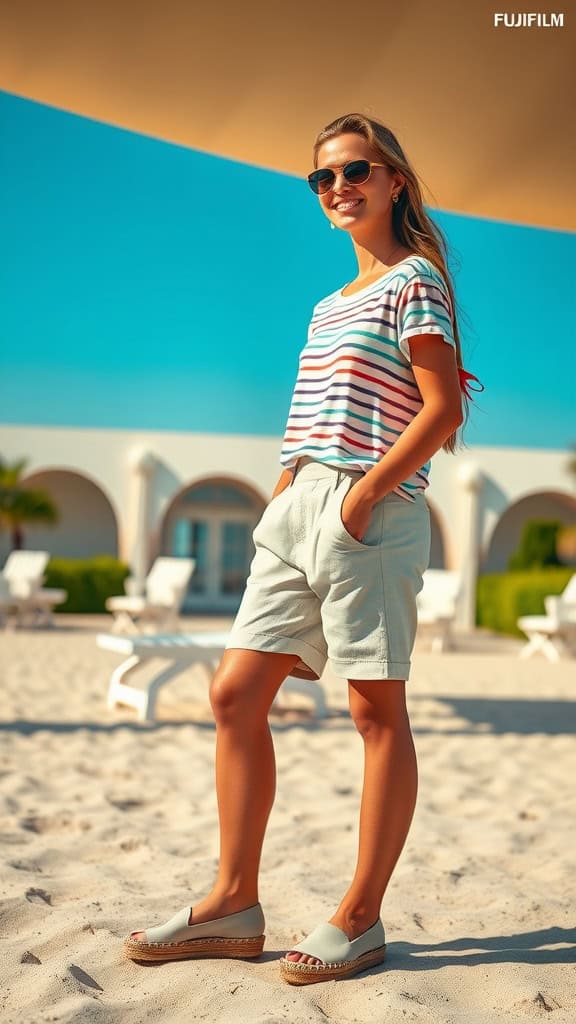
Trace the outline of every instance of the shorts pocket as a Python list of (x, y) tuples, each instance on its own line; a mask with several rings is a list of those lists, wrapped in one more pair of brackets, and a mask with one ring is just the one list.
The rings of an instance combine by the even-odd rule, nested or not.
[(347, 485), (342, 488), (342, 494), (338, 487), (335, 492), (335, 517), (338, 535), (351, 546), (361, 549), (368, 549), (379, 546), (382, 538), (382, 530), (383, 510), (382, 499), (372, 507), (370, 519), (361, 540), (359, 540), (349, 533), (342, 519), (342, 507), (345, 499), (355, 482), (354, 478), (349, 477)]

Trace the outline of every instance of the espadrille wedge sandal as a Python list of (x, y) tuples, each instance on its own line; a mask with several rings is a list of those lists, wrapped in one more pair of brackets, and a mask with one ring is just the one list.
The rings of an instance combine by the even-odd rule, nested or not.
[(292, 961), (283, 956), (280, 960), (280, 971), (282, 979), (292, 984), (308, 984), (351, 976), (382, 962), (385, 958), (386, 949), (384, 928), (379, 918), (372, 927), (353, 940), (349, 940), (344, 931), (329, 923), (320, 924), (303, 942), (292, 947), (291, 951), (304, 953), (323, 961), (321, 964), (312, 964), (301, 961)]
[(133, 939), (134, 931), (124, 942), (125, 953), (131, 960), (148, 961), (168, 961), (192, 958), (240, 958), (257, 957), (263, 952), (265, 921), (261, 905), (257, 903), (250, 908), (210, 921), (189, 925), (191, 907), (185, 907), (162, 925), (145, 930), (145, 940)]

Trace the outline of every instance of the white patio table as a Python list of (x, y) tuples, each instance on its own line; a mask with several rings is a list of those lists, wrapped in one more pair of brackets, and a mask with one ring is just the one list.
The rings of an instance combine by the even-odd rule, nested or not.
[[(131, 706), (137, 710), (139, 721), (155, 721), (155, 708), (159, 690), (179, 673), (192, 666), (199, 665), (205, 669), (208, 683), (211, 680), (222, 657), (228, 637), (228, 633), (206, 632), (207, 633), (123, 636), (111, 633), (97, 634), (97, 643), (99, 647), (125, 655), (125, 659), (112, 673), (108, 690), (107, 705), (110, 710), (119, 704)], [(313, 699), (317, 718), (326, 717), (327, 711), (324, 691), (320, 682), (288, 676), (279, 690), (303, 694)], [(127, 681), (144, 665), (148, 664), (154, 658), (169, 663), (143, 686), (135, 686)], [(278, 693), (272, 706), (278, 700)]]

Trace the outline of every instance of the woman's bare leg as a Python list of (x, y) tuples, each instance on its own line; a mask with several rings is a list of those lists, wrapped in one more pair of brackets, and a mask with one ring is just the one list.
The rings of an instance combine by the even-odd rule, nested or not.
[[(330, 922), (345, 931), (349, 939), (355, 938), (374, 924), (380, 914), (382, 899), (395, 866), (405, 843), (415, 808), (417, 792), (417, 761), (405, 700), (405, 681), (385, 680), (349, 681), (350, 710), (356, 725), (364, 740), (364, 778), (360, 814), (358, 861), (352, 882)], [(291, 960), (302, 960), (312, 963), (319, 962), (313, 957), (291, 951), (286, 957)]]
[[(298, 655), (231, 648), (225, 651), (210, 688), (210, 700), (216, 723), (216, 784), (220, 831), (220, 858), (216, 880), (209, 894), (192, 908), (193, 923), (199, 923), (242, 910), (258, 902), (258, 874), (262, 847), (268, 818), (274, 801), (276, 782), (275, 756), (268, 720), (268, 714), (273, 700), (281, 684), (299, 659)], [(135, 932), (134, 938), (144, 937), (142, 932)]]

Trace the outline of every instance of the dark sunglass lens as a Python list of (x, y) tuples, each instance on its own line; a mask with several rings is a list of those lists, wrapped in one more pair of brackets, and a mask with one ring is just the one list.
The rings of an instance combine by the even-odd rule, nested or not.
[(333, 186), (335, 178), (334, 172), (329, 169), (321, 169), (311, 173), (308, 177), (309, 185), (316, 194), (321, 194), (327, 191)]
[(344, 169), (344, 175), (347, 181), (352, 184), (360, 184), (368, 180), (370, 173), (370, 163), (366, 160), (356, 160), (347, 164)]

